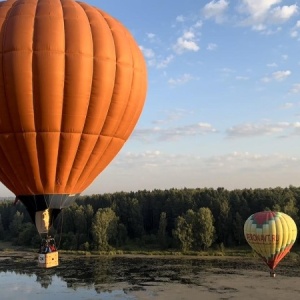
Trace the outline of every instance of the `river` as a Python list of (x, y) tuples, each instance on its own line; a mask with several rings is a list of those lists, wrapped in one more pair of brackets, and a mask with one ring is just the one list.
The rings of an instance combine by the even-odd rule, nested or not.
[[(259, 259), (247, 258), (238, 258), (176, 257), (120, 256), (86, 256), (60, 255), (60, 263), (58, 267), (47, 269), (37, 267), (37, 254), (21, 252), (11, 254), (0, 252), (0, 300), (28, 299), (33, 300), (41, 299), (45, 300), (92, 299), (112, 300), (117, 299), (162, 299), (159, 297), (174, 299), (199, 299), (200, 294), (207, 295), (200, 299), (235, 299), (239, 299), (239, 294), (245, 286), (236, 287), (238, 282), (234, 283), (234, 278), (250, 282), (256, 278), (260, 282), (265, 279), (266, 285), (270, 284), (270, 288), (279, 280), (285, 280), (289, 283), (300, 287), (300, 277), (299, 267), (295, 270), (295, 262), (284, 262), (278, 270), (277, 277), (270, 279), (267, 268)], [(224, 280), (232, 278), (228, 283), (221, 283), (220, 279)], [(300, 290), (295, 289), (299, 296)]]

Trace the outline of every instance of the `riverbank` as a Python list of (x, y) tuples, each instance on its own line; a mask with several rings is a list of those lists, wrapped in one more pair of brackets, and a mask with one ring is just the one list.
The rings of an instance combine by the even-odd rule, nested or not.
[[(124, 250), (120, 249), (108, 251), (92, 251), (70, 250), (59, 250), (60, 256), (84, 256), (88, 257), (101, 256), (135, 257), (144, 257), (177, 258), (184, 258), (215, 259), (213, 258), (222, 259), (260, 260), (257, 254), (248, 247), (240, 248), (225, 248), (221, 250), (211, 249), (204, 251), (195, 251), (181, 252), (177, 250), (169, 250), (161, 251), (145, 249), (129, 250)], [(0, 241), (0, 256), (13, 255), (20, 255), (20, 253), (28, 255), (35, 255), (38, 251), (38, 249), (22, 247), (23, 246), (16, 246), (9, 242)], [(293, 247), (292, 251), (283, 259), (286, 261), (300, 261), (300, 251), (299, 247)]]
[(218, 274), (214, 274), (213, 270), (208, 270), (202, 274), (197, 274), (201, 279), (199, 285), (167, 284), (162, 283), (158, 285), (148, 284), (144, 291), (133, 291), (131, 294), (140, 300), (158, 299), (171, 300), (199, 299), (212, 300), (228, 299), (245, 300), (266, 300), (270, 299), (274, 300), (295, 299), (299, 299), (300, 287), (300, 277), (294, 277), (278, 276), (275, 278), (269, 277), (264, 271), (242, 270), (230, 269), (224, 270), (220, 269)]

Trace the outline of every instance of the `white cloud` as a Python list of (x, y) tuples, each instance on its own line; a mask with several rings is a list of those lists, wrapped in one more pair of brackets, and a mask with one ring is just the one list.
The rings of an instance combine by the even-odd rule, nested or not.
[(280, 122), (274, 123), (265, 122), (263, 123), (247, 123), (234, 126), (227, 130), (227, 136), (230, 138), (247, 137), (271, 135), (278, 135), (279, 133), (281, 138), (284, 135), (288, 135), (292, 133), (298, 133), (298, 128), (297, 123), (284, 122)]
[(190, 111), (185, 109), (181, 109), (177, 108), (172, 110), (162, 111), (163, 114), (166, 115), (166, 118), (158, 120), (153, 121), (153, 124), (166, 124), (174, 121), (177, 122), (177, 121), (190, 116), (193, 115), (193, 111)]
[(152, 49), (143, 47), (144, 46), (140, 46), (140, 48), (144, 55), (147, 61), (149, 66), (158, 68), (159, 69), (165, 68), (171, 63), (174, 58), (174, 55), (169, 55), (168, 57), (164, 58), (162, 58), (156, 57), (155, 53)]
[(130, 191), (162, 189), (163, 190), (171, 188), (224, 187), (227, 189), (262, 188), (293, 185), (297, 186), (300, 180), (300, 160), (299, 156), (286, 155), (278, 153), (269, 153), (265, 154), (242, 151), (237, 151), (220, 155), (206, 157), (202, 157), (198, 155), (169, 153), (157, 148), (154, 150), (148, 150), (140, 153), (132, 152), (121, 152), (100, 177), (96, 179), (95, 183), (84, 192), (86, 194), (98, 194), (101, 187), (101, 192)]
[(201, 28), (203, 26), (203, 22), (202, 21), (198, 21), (194, 24), (193, 24), (192, 28), (195, 28), (193, 29), (197, 28)]
[(278, 7), (276, 7), (270, 11), (270, 21), (276, 23), (281, 23), (286, 21), (296, 14), (297, 14), (298, 10), (298, 7), (295, 3), (294, 5)]
[(174, 57), (174, 55), (169, 55), (169, 56), (161, 60), (156, 62), (156, 67), (159, 69), (165, 68), (173, 61)]
[(195, 136), (207, 134), (212, 133), (216, 133), (217, 131), (211, 124), (203, 122), (181, 126), (165, 128), (163, 127), (157, 127), (141, 129), (136, 128), (131, 137), (144, 141), (154, 141), (152, 140), (161, 141), (172, 141), (184, 138), (188, 136)]
[(293, 38), (297, 38), (298, 36), (298, 31), (294, 30), (293, 30), (290, 32), (290, 36)]
[(271, 68), (279, 66), (275, 63), (270, 63), (266, 65), (268, 66), (266, 67), (271, 67)]
[(180, 77), (175, 79), (174, 78), (170, 78), (168, 81), (169, 84), (174, 85), (179, 85), (184, 84), (194, 79), (195, 78), (191, 75), (186, 73), (184, 74)]
[(242, 176), (242, 174), (246, 171), (247, 176), (251, 178), (250, 174), (261, 173), (275, 172), (280, 175), (282, 171), (286, 171), (297, 170), (300, 164), (300, 157), (288, 156), (279, 153), (263, 154), (247, 152), (248, 151), (242, 152), (235, 151), (235, 152), (222, 155), (218, 156), (213, 156), (205, 160), (208, 168), (213, 172), (218, 172), (219, 175), (221, 171), (222, 172), (231, 173), (235, 170), (235, 171), (239, 171), (236, 175)]
[[(299, 8), (296, 4), (280, 6), (278, 4), (282, 1), (280, 0), (242, 0), (239, 8), (239, 12), (247, 17), (240, 24), (247, 26), (251, 26), (253, 30), (260, 31), (260, 32), (270, 34), (275, 32), (266, 29), (270, 26), (283, 23), (289, 20), (293, 17), (298, 13)], [(277, 28), (276, 31), (281, 30), (281, 28)]]
[(209, 43), (207, 46), (207, 50), (212, 51), (216, 50), (217, 48), (217, 44), (213, 43)]
[(273, 81), (273, 80), (278, 81), (282, 81), (284, 80), (291, 75), (291, 71), (290, 70), (287, 70), (283, 71), (278, 71), (274, 72), (269, 76), (263, 77), (261, 80), (262, 82), (267, 83)]
[(266, 30), (266, 26), (262, 24), (255, 24), (257, 25), (253, 25), (252, 28), (254, 31), (261, 31), (262, 32)]
[(269, 77), (264, 77), (260, 79), (262, 80), (261, 81), (265, 83), (267, 83), (271, 81), (271, 78)]
[(196, 37), (193, 31), (186, 31), (182, 36), (178, 38), (176, 43), (173, 47), (174, 51), (179, 54), (180, 54), (187, 51), (192, 51), (196, 52), (200, 50), (200, 47), (198, 46)]
[(261, 16), (264, 16), (271, 8), (274, 5), (281, 2), (281, 0), (263, 0), (265, 1), (257, 0), (242, 0), (240, 10), (243, 12), (248, 14), (254, 18), (258, 18), (257, 19)]
[(178, 140), (179, 138), (183, 138), (189, 136), (196, 136), (205, 134), (210, 133), (215, 133), (216, 129), (212, 127), (212, 125), (208, 123), (204, 123), (198, 122), (200, 123), (194, 124), (166, 129), (162, 130), (160, 135), (159, 140), (163, 141), (172, 140)]
[(222, 155), (211, 156), (200, 160), (199, 156), (182, 154), (168, 154), (158, 150), (150, 150), (139, 153), (129, 152), (122, 154), (118, 160), (120, 164), (142, 167), (152, 167), (165, 166), (162, 168), (173, 166), (182, 166), (183, 162), (187, 165), (191, 166), (197, 162), (208, 168), (218, 169), (226, 167), (230, 169), (238, 169), (244, 167), (244, 163), (255, 164), (255, 169), (259, 163), (269, 164), (268, 162), (280, 159), (286, 163), (287, 161), (294, 162), (300, 162), (299, 158), (289, 157), (283, 155), (277, 154), (264, 155), (256, 153), (244, 152), (240, 152), (236, 151)]
[(295, 83), (297, 84), (293, 84), (292, 88), (290, 89), (290, 93), (296, 94), (300, 93), (300, 83)]
[(249, 77), (247, 76), (236, 76), (236, 78), (235, 76), (236, 80), (244, 81), (249, 80)]
[(287, 70), (285, 71), (278, 71), (273, 73), (272, 76), (275, 80), (280, 81), (285, 79), (289, 76), (291, 75), (291, 71)]
[(290, 102), (286, 102), (285, 104), (284, 102), (284, 106), (283, 104), (281, 108), (284, 109), (290, 109), (294, 107), (294, 104)]
[(140, 46), (140, 48), (144, 55), (146, 59), (152, 59), (155, 55), (154, 51), (153, 50), (149, 48), (145, 48), (142, 46)]
[(177, 22), (184, 22), (185, 20), (184, 16), (180, 15), (181, 16), (177, 16), (176, 19)]
[(148, 39), (152, 40), (157, 36), (153, 33), (147, 33), (147, 35)]
[(300, 26), (300, 20), (298, 20), (291, 30), (290, 32), (290, 36), (293, 38), (297, 38), (299, 35), (299, 31), (298, 33)]
[(225, 13), (228, 8), (229, 4), (229, 2), (225, 0), (218, 0), (220, 1), (213, 0), (205, 5), (202, 11), (205, 18), (206, 19), (213, 19), (218, 23), (220, 23), (224, 21), (225, 17)]
[(225, 67), (220, 70), (224, 73), (231, 73), (236, 72), (234, 70), (230, 68)]

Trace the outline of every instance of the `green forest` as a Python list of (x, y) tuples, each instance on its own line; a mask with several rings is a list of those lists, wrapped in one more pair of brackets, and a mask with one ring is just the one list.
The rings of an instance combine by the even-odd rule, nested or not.
[[(50, 235), (54, 237), (59, 248), (63, 250), (102, 251), (112, 251), (138, 249), (182, 251), (200, 251), (225, 247), (235, 247), (247, 245), (243, 231), (244, 223), (251, 214), (261, 211), (268, 210), (281, 211), (291, 216), (298, 226), (300, 221), (298, 215), (300, 207), (300, 187), (291, 186), (287, 188), (239, 189), (230, 191), (223, 188), (212, 189), (208, 188), (155, 190), (151, 191), (143, 190), (135, 192), (122, 192), (100, 195), (80, 196), (73, 205), (62, 211), (50, 231)], [(14, 206), (13, 201), (3, 200), (0, 204), (0, 240), (11, 242), (15, 245), (33, 248), (38, 248), (41, 239), (26, 210), (21, 202)]]

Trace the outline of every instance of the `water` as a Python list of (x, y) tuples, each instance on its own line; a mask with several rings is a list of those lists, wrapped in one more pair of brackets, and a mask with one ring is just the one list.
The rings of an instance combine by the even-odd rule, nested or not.
[(10, 300), (21, 299), (27, 300), (38, 299), (50, 300), (57, 299), (99, 299), (100, 295), (102, 300), (117, 299), (134, 299), (134, 297), (126, 295), (123, 290), (106, 291), (98, 291), (92, 286), (88, 286), (72, 288), (69, 288), (67, 282), (64, 281), (56, 275), (53, 275), (45, 281), (43, 278), (41, 283), (39, 278), (35, 275), (30, 275), (32, 276), (18, 274), (14, 272), (0, 273), (0, 283), (1, 292), (0, 299), (12, 299)]
[[(73, 299), (71, 300), (84, 299), (90, 300), (95, 299), (110, 300), (119, 299), (128, 300), (137, 299), (134, 292), (145, 292), (149, 286), (164, 286), (168, 284), (175, 284), (184, 286), (201, 286), (207, 273), (212, 274), (238, 274), (244, 270), (267, 270), (259, 260), (251, 260), (235, 259), (225, 260), (221, 258), (212, 259), (190, 258), (159, 258), (137, 257), (93, 257), (60, 255), (60, 266), (49, 269), (42, 269), (37, 266), (37, 255), (33, 254), (20, 253), (11, 255), (1, 253), (0, 258), (0, 300), (13, 300), (17, 299), (28, 300), (35, 300), (39, 299), (48, 300)], [(282, 275), (300, 276), (298, 271), (292, 272), (293, 264), (285, 264), (280, 271)]]

